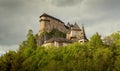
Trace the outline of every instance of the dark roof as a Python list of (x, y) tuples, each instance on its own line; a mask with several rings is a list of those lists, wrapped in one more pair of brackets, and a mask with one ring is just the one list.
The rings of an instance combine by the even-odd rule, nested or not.
[(73, 28), (70, 30), (81, 31), (81, 29), (77, 29)]
[(75, 23), (72, 27), (71, 29), (73, 30), (77, 30), (80, 31), (81, 30), (77, 23)]
[(82, 38), (81, 36), (79, 40), (83, 39), (87, 41), (88, 41), (87, 37), (86, 36), (82, 36)]
[(60, 42), (71, 43), (72, 43), (72, 41), (65, 38), (52, 38), (48, 40), (47, 39), (46, 43), (51, 43), (55, 41), (58, 42), (62, 43)]
[(52, 16), (45, 13), (41, 15), (40, 18), (44, 16), (45, 17), (49, 17), (58, 21), (62, 23), (65, 23), (60, 20)]
[(69, 29), (69, 27), (65, 25), (64, 25), (66, 29)]

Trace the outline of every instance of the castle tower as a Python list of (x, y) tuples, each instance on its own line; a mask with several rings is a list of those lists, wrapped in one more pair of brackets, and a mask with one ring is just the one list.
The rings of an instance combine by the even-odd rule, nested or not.
[(42, 32), (47, 31), (48, 33), (50, 26), (50, 21), (51, 20), (47, 19), (47, 14), (45, 13), (41, 15), (40, 18), (40, 30), (38, 31)]
[(78, 41), (76, 40), (80, 39), (81, 31), (80, 27), (78, 26), (76, 22), (75, 23), (74, 25), (70, 25), (70, 30), (67, 35), (67, 39), (73, 40), (74, 41)]
[(39, 35), (43, 32), (50, 32), (54, 29), (56, 29), (64, 33), (66, 33), (68, 31), (65, 26), (64, 22), (63, 22), (60, 20), (56, 18), (45, 13), (41, 15), (40, 18), (40, 29), (38, 35)]
[(87, 42), (88, 40), (85, 33), (84, 25), (82, 24), (81, 37), (79, 40), (79, 42)]

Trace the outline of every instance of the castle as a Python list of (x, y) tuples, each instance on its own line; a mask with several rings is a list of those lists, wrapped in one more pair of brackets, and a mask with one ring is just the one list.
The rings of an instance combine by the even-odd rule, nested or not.
[[(51, 45), (59, 47), (60, 46), (64, 46), (72, 43), (73, 42), (81, 42), (79, 43), (87, 42), (88, 40), (86, 37), (84, 26), (82, 25), (81, 29), (76, 22), (74, 25), (69, 23), (69, 21), (66, 26), (65, 23), (62, 21), (52, 16), (45, 13), (41, 15), (40, 18), (40, 27), (37, 37), (37, 44), (40, 45), (46, 46)], [(55, 33), (50, 34), (52, 35), (44, 34), (46, 33), (44, 32), (49, 33), (54, 30), (57, 30), (57, 32)], [(65, 37), (61, 36), (63, 37), (60, 36), (58, 36), (63, 34), (65, 34)], [(59, 31), (60, 33), (60, 34), (58, 33)], [(56, 34), (57, 34), (58, 34), (57, 37)], [(55, 34), (53, 35), (51, 34)]]

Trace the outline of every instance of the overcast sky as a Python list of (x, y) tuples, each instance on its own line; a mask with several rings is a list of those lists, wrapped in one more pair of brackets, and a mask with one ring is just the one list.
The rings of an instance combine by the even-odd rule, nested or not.
[(67, 24), (68, 20), (71, 24), (75, 24), (73, 23), (76, 22), (81, 26), (81, 24), (84, 24), (87, 37), (90, 38), (93, 34), (97, 32), (101, 34), (103, 36), (105, 36), (113, 32), (120, 30), (120, 0), (0, 0), (0, 55), (3, 51), (12, 50), (16, 50), (21, 42), (24, 40), (25, 40), (27, 32), (30, 29), (32, 29), (35, 35), (38, 32), (39, 28), (39, 16), (44, 13), (51, 15), (60, 19)]

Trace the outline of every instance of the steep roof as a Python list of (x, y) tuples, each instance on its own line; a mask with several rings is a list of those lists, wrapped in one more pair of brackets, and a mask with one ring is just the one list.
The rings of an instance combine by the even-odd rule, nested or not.
[(51, 43), (55, 41), (58, 42), (62, 43), (60, 42), (71, 43), (72, 43), (72, 41), (65, 38), (52, 38), (48, 40), (47, 39), (46, 43)]
[(71, 26), (69, 22), (68, 21), (67, 25), (69, 28)]
[(62, 23), (64, 23), (64, 22), (52, 16), (45, 13), (41, 15), (40, 18), (44, 16), (45, 17), (49, 17), (58, 21)]
[(75, 22), (76, 23), (72, 26), (72, 30), (81, 30), (77, 23)]
[(84, 25), (82, 23), (82, 30), (83, 36), (80, 38), (88, 40), (85, 33)]

